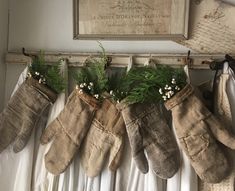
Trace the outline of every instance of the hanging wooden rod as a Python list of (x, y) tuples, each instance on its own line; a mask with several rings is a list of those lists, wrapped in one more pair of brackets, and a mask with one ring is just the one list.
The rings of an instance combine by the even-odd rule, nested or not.
[[(112, 59), (111, 67), (126, 67), (130, 61), (130, 57), (133, 61), (133, 64), (138, 67), (139, 66), (143, 66), (146, 61), (150, 58), (158, 64), (164, 64), (172, 66), (181, 66), (185, 65), (188, 57), (188, 53), (182, 54), (126, 54), (107, 53), (106, 55)], [(84, 61), (89, 57), (97, 57), (100, 55), (97, 53), (78, 53), (56, 52), (44, 52), (45, 60), (49, 65), (58, 62), (59, 59), (68, 59), (68, 67), (79, 67), (84, 66)], [(223, 60), (225, 55), (219, 54), (198, 54), (192, 53), (190, 56), (191, 61), (190, 68), (197, 69), (209, 69), (209, 63), (214, 60)], [(6, 64), (23, 64), (25, 65), (31, 63), (31, 57), (25, 56), (21, 53), (17, 52), (10, 52), (6, 54)], [(26, 53), (33, 54), (38, 54), (38, 52), (28, 51)]]

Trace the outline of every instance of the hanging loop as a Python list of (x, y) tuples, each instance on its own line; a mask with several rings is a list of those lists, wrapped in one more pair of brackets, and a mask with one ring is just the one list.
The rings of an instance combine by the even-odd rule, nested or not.
[(131, 68), (132, 68), (134, 64), (133, 63), (133, 56), (131, 56), (130, 55), (129, 60), (127, 67), (127, 72), (129, 72)]
[(154, 68), (156, 67), (156, 63), (152, 57), (151, 53), (150, 55), (144, 63), (144, 66), (146, 66)]
[(185, 64), (184, 70), (187, 76), (187, 81), (190, 85), (191, 83), (191, 79), (190, 70), (192, 63), (192, 59), (190, 57), (191, 52), (189, 49), (186, 60), (186, 66)]

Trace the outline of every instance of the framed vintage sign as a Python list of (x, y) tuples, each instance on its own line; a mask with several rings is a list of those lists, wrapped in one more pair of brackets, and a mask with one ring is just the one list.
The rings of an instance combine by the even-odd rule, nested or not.
[(189, 0), (74, 0), (74, 39), (112, 39), (129, 40), (133, 39), (137, 40), (154, 39), (187, 39), (189, 6)]

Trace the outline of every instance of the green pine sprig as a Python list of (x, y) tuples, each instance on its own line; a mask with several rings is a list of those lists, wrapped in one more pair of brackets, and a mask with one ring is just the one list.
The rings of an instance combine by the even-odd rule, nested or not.
[(57, 64), (53, 64), (53, 66), (50, 66), (47, 72), (45, 77), (46, 79), (46, 84), (53, 90), (58, 93), (63, 92), (66, 86), (65, 83), (65, 79), (66, 78), (62, 77), (61, 72), (61, 64), (59, 63), (55, 63)]
[(126, 77), (126, 81), (128, 81), (127, 93), (127, 97), (125, 99), (126, 102), (131, 103), (138, 103), (149, 102), (158, 101), (160, 98), (158, 91), (159, 87), (157, 81), (157, 74), (156, 76), (153, 68), (146, 67), (142, 67), (144, 68), (134, 68), (129, 71)]
[(86, 67), (81, 68), (79, 71), (73, 74), (73, 78), (80, 89), (93, 96), (98, 99), (101, 99), (101, 94), (106, 91), (108, 90), (108, 77), (106, 73), (106, 67), (108, 62), (108, 58), (105, 53), (105, 50), (101, 44), (100, 45), (100, 46), (102, 50), (98, 58), (90, 58), (85, 61), (85, 63)]
[(172, 83), (172, 79), (173, 79), (178, 83), (173, 87), (177, 87), (173, 92), (173, 88), (170, 93), (172, 93), (172, 95), (186, 85), (186, 76), (182, 68), (178, 68), (176, 69), (168, 66), (162, 65), (158, 65), (154, 68), (147, 67), (139, 68), (134, 68), (129, 71), (127, 75), (125, 80), (127, 83), (126, 91), (127, 93), (125, 100), (128, 103), (133, 103), (154, 102), (158, 102), (162, 100), (166, 101), (165, 100), (165, 96), (166, 98), (168, 97), (162, 94), (164, 93), (169, 94), (168, 89), (165, 91), (161, 92), (160, 89), (164, 89), (166, 85), (169, 86), (167, 85)]
[(167, 66), (159, 65), (157, 69), (157, 73), (159, 80), (158, 80), (159, 82), (158, 83), (161, 88), (159, 88), (159, 94), (161, 95), (161, 99), (166, 102), (169, 98), (170, 99), (178, 92), (187, 84), (187, 77), (183, 69), (181, 68), (174, 68)]
[(113, 99), (118, 102), (119, 102), (127, 96), (128, 89), (129, 85), (127, 80), (126, 79), (126, 72), (121, 72), (119, 73), (114, 73), (109, 76), (108, 83), (108, 91), (112, 98)]
[(65, 88), (65, 79), (62, 75), (61, 70), (61, 63), (59, 62), (50, 66), (45, 63), (44, 55), (42, 51), (41, 51), (39, 55), (33, 58), (32, 62), (28, 67), (28, 77), (32, 77), (37, 80), (41, 83), (47, 86), (52, 90), (57, 93), (61, 93)]

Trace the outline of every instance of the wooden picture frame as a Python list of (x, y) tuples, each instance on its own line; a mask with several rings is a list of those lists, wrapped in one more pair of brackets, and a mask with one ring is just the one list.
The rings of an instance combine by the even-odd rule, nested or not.
[(187, 39), (188, 33), (189, 0), (111, 0), (74, 0), (73, 5), (74, 13), (74, 33), (73, 35), (74, 39), (92, 39), (133, 40), (140, 40), (163, 39), (168, 40)]

